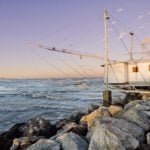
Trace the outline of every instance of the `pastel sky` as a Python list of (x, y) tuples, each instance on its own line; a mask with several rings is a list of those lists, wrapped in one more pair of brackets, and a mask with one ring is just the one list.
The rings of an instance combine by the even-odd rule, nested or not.
[[(128, 50), (130, 42), (128, 32), (133, 31), (135, 34), (134, 42), (133, 46), (135, 51), (140, 51), (141, 46), (138, 40), (142, 40), (145, 38), (149, 39), (150, 35), (150, 0), (0, 0), (0, 77), (13, 78), (42, 78), (57, 77), (86, 76), (103, 76), (103, 70), (100, 66), (104, 62), (101, 60), (87, 59), (85, 58), (81, 59), (75, 56), (65, 55), (47, 51), (43, 49), (38, 48), (36, 44), (42, 44), (51, 47), (65, 48), (71, 50), (77, 50), (83, 53), (91, 53), (104, 56), (104, 41), (103, 12), (105, 7), (110, 13), (111, 22), (109, 26), (109, 50), (110, 48), (109, 56), (113, 59), (123, 59), (124, 56), (128, 57), (124, 48), (119, 39), (125, 40)], [(114, 33), (114, 26), (118, 34)]]

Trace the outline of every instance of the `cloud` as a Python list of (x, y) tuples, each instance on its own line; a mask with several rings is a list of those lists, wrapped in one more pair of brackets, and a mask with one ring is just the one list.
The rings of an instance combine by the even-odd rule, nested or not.
[(119, 8), (115, 11), (119, 13), (120, 12), (124, 11), (124, 9), (123, 8)]
[(150, 15), (150, 11), (149, 12), (148, 10), (147, 15)]
[(112, 21), (112, 24), (116, 24), (116, 21)]
[(140, 26), (139, 29), (144, 29), (144, 26)]
[(118, 38), (119, 39), (125, 38), (123, 37), (125, 36), (129, 33), (124, 32), (121, 32)]
[(141, 20), (143, 17), (143, 15), (139, 15), (138, 18), (138, 20)]

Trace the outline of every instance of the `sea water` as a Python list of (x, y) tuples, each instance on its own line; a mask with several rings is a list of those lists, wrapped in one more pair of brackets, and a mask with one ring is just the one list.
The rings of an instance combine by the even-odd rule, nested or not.
[(98, 104), (102, 103), (102, 93), (104, 86), (103, 82), (103, 78), (89, 78), (85, 79), (81, 78), (70, 78), (66, 79), (10, 79), (1, 79), (0, 82), (0, 131), (6, 130), (15, 124), (20, 122), (24, 122), (33, 117), (40, 116), (44, 117), (52, 122), (56, 122), (56, 121), (64, 118), (68, 118), (73, 113), (77, 111), (87, 111), (87, 107), (89, 103), (93, 103)]

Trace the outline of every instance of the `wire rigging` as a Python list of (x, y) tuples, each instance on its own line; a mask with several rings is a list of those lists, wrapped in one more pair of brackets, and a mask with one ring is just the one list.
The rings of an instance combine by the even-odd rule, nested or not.
[[(128, 53), (130, 57), (130, 53), (126, 45), (122, 39), (120, 39), (120, 40), (124, 47), (127, 52), (128, 52)], [(110, 21), (111, 25), (115, 32), (116, 32), (117, 36), (119, 36), (119, 33), (113, 24), (110, 18)], [(144, 82), (147, 83), (146, 79), (145, 78), (141, 72), (142, 71), (139, 71), (141, 75), (141, 77), (142, 77)], [(131, 60), (135, 63), (137, 62), (135, 60)]]
[[(89, 76), (85, 76), (82, 72), (79, 71), (69, 63), (65, 62), (62, 58), (55, 54), (53, 55), (57, 58), (58, 58), (59, 61), (64, 63), (65, 64), (70, 68), (76, 73), (80, 75), (81, 77), (86, 78)], [(97, 83), (94, 82), (96, 81), (92, 81), (95, 86), (100, 87)]]

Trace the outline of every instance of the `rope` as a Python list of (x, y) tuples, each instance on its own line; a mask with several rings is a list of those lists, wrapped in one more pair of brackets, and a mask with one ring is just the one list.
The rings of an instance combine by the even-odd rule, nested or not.
[(36, 54), (43, 60), (48, 64), (51, 66), (53, 66), (54, 69), (62, 73), (67, 77), (72, 77), (70, 76), (63, 71), (59, 68), (58, 69), (57, 65), (54, 64), (49, 62), (49, 61), (35, 50)]
[[(71, 68), (71, 69), (82, 77), (84, 78), (87, 78), (88, 77), (81, 73), (81, 72), (74, 68), (72, 65), (65, 62), (62, 58), (60, 58), (58, 55), (54, 54), (55, 57), (58, 58), (59, 61), (63, 62), (64, 64), (66, 64), (68, 67)], [(94, 83), (96, 87), (97, 86), (97, 87), (100, 87), (97, 83), (96, 84)], [(95, 82), (93, 81), (93, 82)], [(89, 88), (88, 88), (89, 89)]]
[[(130, 56), (130, 52), (129, 52), (127, 47), (123, 40), (121, 38), (120, 40), (122, 43), (125, 49), (128, 53)], [(118, 37), (119, 35), (119, 33), (112, 23), (111, 19), (110, 22), (112, 26), (112, 27), (116, 33)], [(140, 70), (139, 73), (140, 73), (142, 77), (144, 82), (147, 84), (147, 81), (146, 80)], [(133, 60), (134, 63), (137, 63), (135, 62), (137, 61)]]
[[(80, 61), (81, 59), (81, 66), (79, 65), (77, 65), (85, 75), (89, 78), (93, 77), (93, 76), (86, 72), (82, 66), (83, 66), (82, 60), (83, 60), (81, 57)], [(96, 83), (98, 82), (92, 81), (97, 87), (100, 87), (99, 84)], [(76, 64), (74, 57), (72, 55), (72, 59), (71, 60)]]

